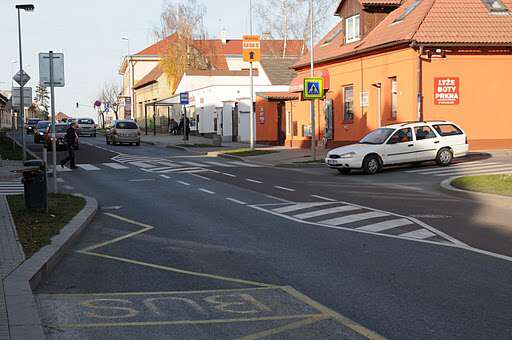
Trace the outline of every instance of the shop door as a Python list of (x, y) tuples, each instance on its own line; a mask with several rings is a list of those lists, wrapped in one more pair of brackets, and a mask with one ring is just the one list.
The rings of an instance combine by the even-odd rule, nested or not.
[(283, 107), (283, 102), (279, 102), (277, 105), (277, 127), (278, 145), (284, 145), (286, 137), (286, 120), (284, 116)]
[(238, 134), (239, 118), (238, 103), (235, 103), (235, 105), (232, 111), (232, 140), (233, 142), (237, 142), (238, 140)]

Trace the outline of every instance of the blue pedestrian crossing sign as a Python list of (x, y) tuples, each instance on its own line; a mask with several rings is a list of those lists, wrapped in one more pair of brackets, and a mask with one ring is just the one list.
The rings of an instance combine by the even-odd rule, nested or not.
[(308, 100), (309, 99), (322, 99), (324, 96), (323, 78), (321, 77), (316, 77), (312, 78), (305, 78), (304, 81), (304, 91), (303, 95), (304, 99)]

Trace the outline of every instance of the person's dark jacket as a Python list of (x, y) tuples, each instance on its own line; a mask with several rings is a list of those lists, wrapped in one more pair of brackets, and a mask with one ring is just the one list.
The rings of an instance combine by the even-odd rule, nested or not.
[(72, 127), (68, 127), (67, 131), (66, 129), (66, 134), (64, 138), (65, 143), (68, 145), (73, 146), (77, 144), (77, 137), (76, 130)]

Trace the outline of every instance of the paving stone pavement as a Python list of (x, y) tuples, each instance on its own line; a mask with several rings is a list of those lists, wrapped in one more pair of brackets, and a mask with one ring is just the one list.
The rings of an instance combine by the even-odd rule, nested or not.
[(0, 340), (9, 340), (9, 329), (6, 309), (4, 287), (3, 285), (5, 277), (21, 263), (24, 259), (24, 254), (18, 243), (14, 225), (10, 214), (7, 201), (5, 196), (0, 195)]

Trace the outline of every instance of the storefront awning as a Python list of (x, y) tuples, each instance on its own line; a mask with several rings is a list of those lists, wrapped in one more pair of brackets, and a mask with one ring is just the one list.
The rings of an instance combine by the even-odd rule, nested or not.
[(151, 103), (151, 106), (166, 106), (179, 105), (180, 103), (180, 95), (178, 94), (173, 95), (173, 96)]
[(285, 92), (257, 92), (256, 95), (267, 100), (268, 101), (279, 101), (298, 100), (299, 98), (299, 94), (295, 93)]
[[(306, 73), (300, 74), (295, 77), (291, 82), (290, 87), (290, 92), (301, 92), (303, 91), (304, 79), (310, 77), (310, 73), (308, 72)], [(314, 75), (315, 73), (315, 77), (322, 77), (324, 80), (324, 88), (325, 90), (329, 89), (330, 85), (330, 78), (329, 71), (327, 70), (315, 70)]]

